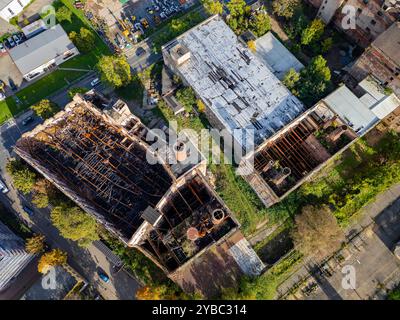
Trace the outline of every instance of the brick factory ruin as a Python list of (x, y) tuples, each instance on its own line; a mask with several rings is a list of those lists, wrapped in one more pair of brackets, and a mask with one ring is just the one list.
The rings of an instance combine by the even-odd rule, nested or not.
[[(109, 101), (94, 91), (90, 91), (84, 95), (76, 95), (73, 100), (65, 109), (24, 135), (17, 143), (15, 152), (38, 171), (124, 243), (141, 251), (177, 282), (182, 279), (174, 275), (181, 268), (192, 268), (192, 258), (210, 250), (214, 245), (229, 241), (229, 247), (237, 245), (236, 241), (232, 241), (233, 237), (245, 243), (238, 247), (245, 249), (227, 253), (236, 263), (236, 269), (242, 272), (257, 274), (263, 269), (263, 265), (253, 250), (248, 250), (247, 241), (240, 235), (239, 224), (206, 180), (206, 161), (200, 156), (196, 164), (186, 164), (188, 148), (180, 148), (157, 151), (152, 150), (144, 138), (151, 132), (129, 110), (128, 106), (122, 101)], [(184, 289), (188, 291), (199, 290), (208, 295), (207, 289), (199, 288), (207, 283), (196, 283)], [(175, 157), (176, 162), (170, 161), (164, 162), (160, 156), (160, 152), (167, 152), (169, 157)]]

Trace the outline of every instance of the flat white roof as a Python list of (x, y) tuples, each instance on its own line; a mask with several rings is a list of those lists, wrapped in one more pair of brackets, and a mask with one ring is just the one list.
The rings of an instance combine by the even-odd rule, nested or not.
[[(343, 85), (328, 96), (322, 100), (347, 123), (358, 135), (362, 135), (369, 129), (375, 125), (379, 120), (384, 118), (397, 108), (400, 106), (400, 101), (396, 95), (392, 94), (388, 96), (384, 95), (379, 101), (375, 100), (373, 96), (378, 97), (377, 92), (374, 91), (368, 92), (360, 98), (353, 94), (347, 87)], [(365, 85), (364, 88), (368, 88)]]
[(256, 40), (256, 54), (263, 62), (269, 66), (278, 79), (282, 80), (288, 71), (292, 68), (298, 72), (305, 67), (270, 31), (263, 36)]
[(176, 67), (182, 76), (213, 112), (226, 129), (232, 134), (235, 129), (254, 129), (256, 137), (255, 144), (257, 145), (299, 116), (305, 109), (302, 103), (294, 96), (290, 92), (264, 63), (246, 47), (240, 43), (233, 32), (219, 16), (213, 16), (163, 47), (163, 50), (168, 52), (178, 44), (190, 50), (190, 57), (187, 61)]

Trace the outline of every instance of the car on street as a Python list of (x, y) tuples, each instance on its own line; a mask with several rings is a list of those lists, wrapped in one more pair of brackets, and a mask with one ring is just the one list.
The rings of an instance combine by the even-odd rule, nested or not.
[(106, 283), (110, 282), (110, 280), (108, 276), (103, 272), (101, 271), (97, 271), (97, 273), (100, 279)]
[(22, 207), (25, 212), (30, 216), (33, 216), (34, 215), (34, 211), (29, 207), (28, 206), (24, 206)]
[(90, 82), (90, 84), (93, 88), (94, 87), (100, 84), (100, 82), (101, 82), (99, 78), (96, 78)]
[(0, 53), (6, 53), (6, 50), (3, 43), (0, 43)]
[(393, 249), (393, 253), (399, 260), (400, 258), (400, 240), (395, 246), (394, 251)]
[(9, 37), (7, 40), (9, 47), (12, 48), (16, 45), (13, 39), (11, 38), (13, 37)]
[(7, 193), (9, 190), (5, 184), (1, 179), (0, 182), (0, 191), (3, 193)]
[(18, 89), (13, 80), (11, 79), (9, 79), (9, 85), (12, 90), (12, 91), (16, 91)]
[(17, 45), (21, 43), (22, 42), (22, 38), (20, 37), (16, 34), (15, 33), (12, 37), (14, 41), (16, 44)]
[(146, 50), (144, 48), (140, 47), (138, 48), (137, 48), (136, 52), (136, 56), (141, 56), (146, 53)]
[(32, 116), (29, 116), (22, 121), (22, 125), (25, 126), (32, 122), (34, 120)]

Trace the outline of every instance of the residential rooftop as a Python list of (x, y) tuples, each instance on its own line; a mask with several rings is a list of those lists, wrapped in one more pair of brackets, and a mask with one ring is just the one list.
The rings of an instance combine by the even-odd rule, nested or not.
[(74, 49), (75, 47), (69, 38), (67, 34), (59, 24), (38, 34), (32, 38), (13, 48), (9, 52), (12, 59), (22, 74), (25, 75), (68, 51)]
[[(235, 129), (246, 130), (255, 129), (255, 144), (257, 145), (275, 133), (293, 120), (305, 110), (303, 105), (281, 82), (264, 62), (241, 43), (233, 32), (219, 16), (213, 16), (185, 33), (163, 47), (164, 58), (169, 67), (179, 74), (185, 84), (191, 86), (217, 119), (219, 123), (233, 135)], [(237, 139), (240, 145), (244, 146), (242, 139)]]

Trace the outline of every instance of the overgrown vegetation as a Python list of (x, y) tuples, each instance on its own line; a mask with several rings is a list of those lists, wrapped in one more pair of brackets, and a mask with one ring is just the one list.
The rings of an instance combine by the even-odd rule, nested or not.
[[(400, 181), (400, 140), (398, 134), (393, 132), (388, 132), (377, 144), (371, 145), (367, 143), (367, 138), (360, 139), (341, 155), (336, 156), (324, 170), (310, 182), (304, 184), (280, 203), (268, 209), (268, 214), (274, 216), (275, 220), (283, 220), (293, 216), (300, 211), (302, 207), (310, 203), (317, 205), (327, 205), (331, 207), (333, 213), (341, 227), (347, 227), (363, 207), (374, 200), (376, 196)], [(368, 134), (375, 135), (373, 131)]]
[(285, 281), (290, 274), (292, 274), (295, 268), (302, 260), (302, 254), (297, 251), (293, 250), (270, 269), (266, 272), (257, 278), (243, 277), (240, 282), (237, 288), (231, 288), (223, 290), (222, 299), (227, 300), (271, 300), (275, 298), (277, 293), (277, 289), (281, 283)]
[(271, 29), (270, 19), (267, 13), (263, 11), (257, 12), (252, 12), (251, 8), (247, 6), (245, 0), (231, 0), (225, 5), (229, 11), (229, 15), (227, 19), (227, 23), (234, 32), (238, 35), (244, 32), (249, 30), (257, 36), (262, 36)]
[(31, 106), (31, 108), (37, 115), (43, 119), (47, 119), (53, 116), (60, 109), (58, 105), (55, 103), (47, 99), (44, 99)]

